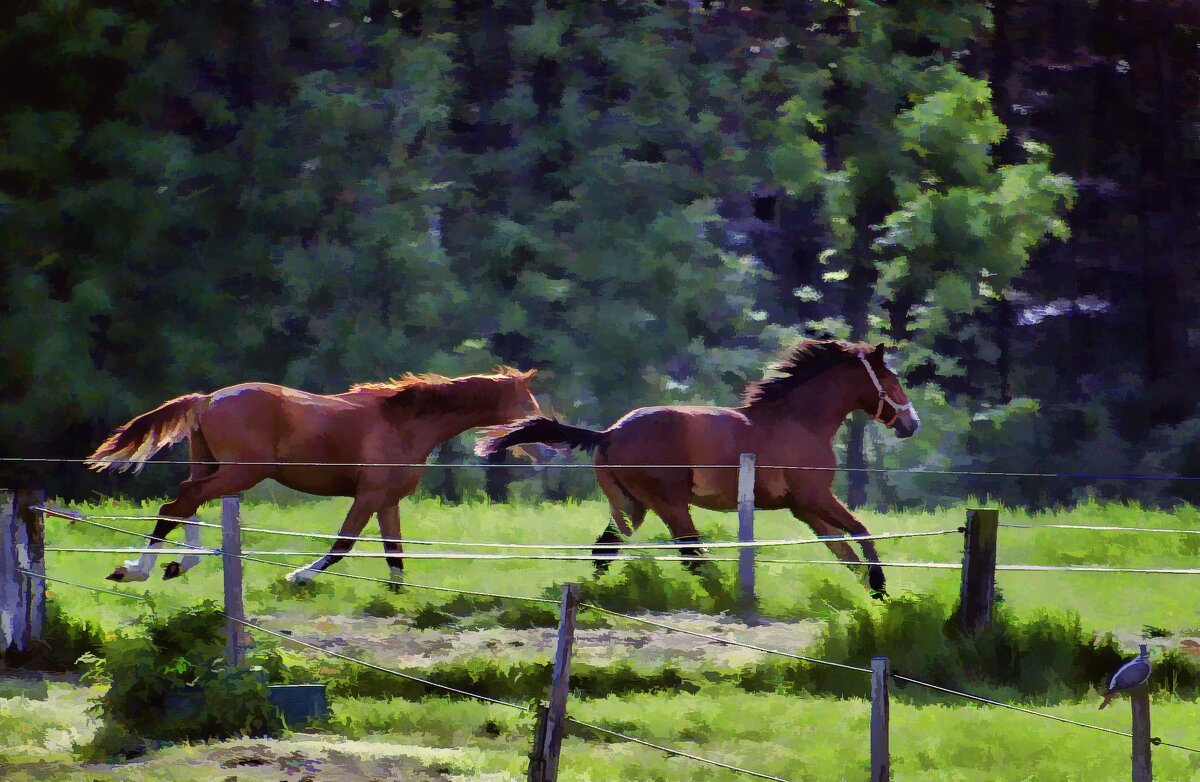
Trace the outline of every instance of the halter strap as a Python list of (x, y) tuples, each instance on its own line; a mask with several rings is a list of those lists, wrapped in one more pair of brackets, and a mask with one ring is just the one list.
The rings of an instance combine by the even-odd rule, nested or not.
[[(874, 371), (865, 356), (859, 354), (858, 357), (863, 364), (870, 378), (878, 393), (878, 406), (875, 414), (870, 416), (874, 420), (881, 421), (886, 427), (894, 424), (902, 412), (915, 410), (911, 401), (903, 405), (898, 404), (890, 398), (884, 390)], [(890, 420), (884, 421), (882, 417), (883, 408), (885, 401), (893, 407), (894, 414)]]

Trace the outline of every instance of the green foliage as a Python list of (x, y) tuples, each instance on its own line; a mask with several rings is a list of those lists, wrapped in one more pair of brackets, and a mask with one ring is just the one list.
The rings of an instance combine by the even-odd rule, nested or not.
[[(978, 694), (993, 693), (1042, 701), (1080, 698), (1093, 688), (1102, 687), (1124, 660), (1111, 633), (1101, 638), (1084, 632), (1077, 613), (1045, 609), (1019, 620), (1002, 603), (994, 608), (991, 631), (978, 638), (964, 637), (958, 629), (956, 611), (939, 598), (928, 595), (908, 595), (888, 600), (881, 608), (858, 608), (827, 626), (812, 656), (867, 668), (872, 657), (889, 657), (892, 672), (943, 687)], [(861, 674), (820, 666), (809, 666), (796, 680), (797, 686), (817, 692), (830, 692), (845, 696), (860, 694), (862, 686)], [(1187, 673), (1166, 684), (1175, 695), (1192, 698), (1198, 694), (1191, 686), (1200, 667), (1190, 662)], [(921, 687), (900, 683), (908, 697), (932, 696)], [(1156, 671), (1155, 683), (1166, 682), (1164, 674)]]
[(159, 741), (198, 740), (244, 735), (267, 735), (280, 729), (281, 723), (275, 709), (266, 701), (266, 671), (260, 664), (231, 669), (224, 664), (225, 620), (209, 600), (192, 608), (181, 610), (164, 617), (146, 616), (135, 626), (118, 633), (104, 643), (101, 656), (87, 655), (82, 659), (89, 665), (88, 678), (107, 685), (105, 692), (96, 698), (94, 707), (106, 723), (93, 749), (102, 756), (120, 752), (134, 737), (149, 737)]
[(41, 639), (49, 651), (51, 664), (59, 670), (64, 670), (77, 668), (81, 657), (98, 654), (104, 642), (104, 633), (99, 623), (93, 619), (76, 617), (67, 614), (57, 600), (47, 599)]

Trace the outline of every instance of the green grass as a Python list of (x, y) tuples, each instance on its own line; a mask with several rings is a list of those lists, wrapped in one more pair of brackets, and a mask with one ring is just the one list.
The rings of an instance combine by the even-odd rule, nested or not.
[[(747, 663), (737, 670), (601, 669), (580, 664), (570, 711), (575, 717), (668, 746), (788, 779), (854, 779), (866, 776), (868, 703), (851, 691), (845, 699), (808, 695), (780, 684), (777, 663)], [(891, 709), (894, 780), (1128, 779), (1129, 740), (1004, 710), (895, 692)], [(331, 678), (332, 715), (317, 731), (332, 738), (387, 744), (461, 780), (523, 780), (533, 725), (530, 713), (471, 701), (422, 696), (415, 690), (384, 698), (386, 687), (365, 674), (344, 671)], [(586, 599), (620, 610), (727, 610), (736, 581), (734, 564), (719, 564), (720, 582), (703, 584), (674, 563), (618, 563), (604, 579), (592, 580), (590, 563), (413, 560), (406, 573), (411, 584), (556, 598), (564, 581), (582, 582)], [(1126, 650), (1145, 635), (1197, 633), (1200, 584), (1190, 576), (1093, 573), (1001, 573), (997, 577), (1005, 608), (1017, 622), (1032, 621), (1047, 609), (1076, 611), (1083, 635), (1115, 632)], [(396, 595), (381, 584), (324, 576), (303, 590), (282, 581), (287, 569), (249, 562), (245, 567), (247, 613), (284, 615), (299, 623), (330, 615), (381, 615), (411, 626), (454, 629), (554, 624), (556, 609), (498, 599), (409, 588)], [(401, 504), (405, 537), (448, 540), (590, 543), (608, 521), (602, 503), (449, 506), (425, 498)], [(830, 627), (877, 624), (882, 638), (905, 644), (900, 628), (909, 620), (869, 599), (858, 577), (840, 565), (759, 564), (757, 579), (762, 613), (771, 618), (830, 620)], [(0, 770), (0, 779), (138, 778), (81, 772), (70, 744), (85, 743), (94, 725), (81, 715), (86, 690), (52, 691), (47, 702), (0, 698), (0, 734), (7, 736), (0, 764), (43, 763)], [(108, 632), (149, 610), (164, 612), (222, 594), (221, 567), (208, 560), (181, 579), (122, 585), (102, 580), (120, 558), (119, 554), (47, 554), (47, 573), (153, 599), (155, 606), (51, 584), (53, 598), (67, 614), (97, 622)], [(1001, 528), (999, 563), (1096, 564), (1130, 567), (1196, 567), (1200, 535)], [(564, 743), (561, 779), (734, 780), (743, 776), (574, 729)], [(1002, 509), (1001, 523), (1199, 528), (1196, 510), (1150, 511), (1133, 506), (1092, 504), (1067, 512), (1033, 515)], [(324, 533), (335, 532), (348, 505), (343, 499), (288, 506), (245, 503), (244, 525)], [(525, 683), (545, 662), (506, 668), (481, 659), (430, 673), (465, 688), (475, 684), (526, 697), (536, 690)], [(1092, 690), (1081, 697), (1061, 690), (1039, 702), (1014, 691), (1003, 694), (1049, 714), (1128, 731), (1127, 702), (1098, 713)], [(1200, 747), (1197, 704), (1160, 691), (1153, 698), (1154, 736)], [(959, 572), (890, 568), (889, 592), (950, 605), (957, 596)], [(883, 560), (960, 562), (962, 536), (951, 535), (880, 542)], [(872, 533), (955, 528), (964, 523), (965, 507), (927, 513), (859, 514)], [(47, 520), (48, 546), (140, 545), (136, 538), (56, 519)], [(1162, 747), (1154, 749), (1155, 773), (1160, 780), (1200, 778), (1200, 755)], [(812, 534), (784, 512), (769, 512), (756, 517), (758, 538), (807, 538)], [(706, 540), (728, 540), (735, 535), (735, 515), (696, 511), (696, 523)], [(325, 550), (329, 543), (246, 533), (244, 548)], [(832, 559), (820, 544), (763, 550), (759, 559)], [(381, 578), (388, 572), (381, 559), (344, 560), (334, 570)], [(157, 506), (107, 503), (79, 509), (91, 513), (153, 513)], [(635, 539), (665, 540), (665, 528), (652, 516)], [(151, 762), (168, 767), (178, 748), (151, 753)], [(205, 521), (220, 521), (216, 503), (199, 514)], [(205, 529), (204, 543), (217, 546), (220, 532)], [(821, 640), (832, 654), (841, 635)], [(148, 532), (150, 523), (114, 522)]]
[[(605, 579), (593, 581), (589, 562), (409, 560), (406, 573), (410, 583), (450, 588), (558, 598), (558, 585), (571, 580), (588, 584), (593, 598), (616, 610), (671, 609), (721, 610), (728, 608), (736, 581), (733, 563), (720, 563), (721, 585), (709, 590), (673, 562), (653, 564), (657, 578), (637, 581), (641, 590), (631, 594), (620, 573), (632, 565), (616, 564)], [(1200, 628), (1194, 607), (1200, 602), (1200, 580), (1189, 576), (1103, 573), (999, 572), (996, 580), (1006, 605), (1021, 617), (1048, 606), (1076, 610), (1087, 630), (1135, 633), (1148, 626), (1179, 632)], [(467, 504), (452, 507), (430, 499), (405, 501), (400, 508), (406, 538), (460, 541), (589, 544), (608, 521), (607, 507), (599, 502), (515, 505)], [(413, 615), (427, 608), (449, 615), (509, 611), (514, 604), (410, 588), (401, 596), (391, 596), (383, 585), (322, 575), (311, 588), (295, 589), (281, 576), (309, 559), (277, 556), (288, 568), (245, 562), (246, 612), (261, 615), (285, 609), (309, 616), (387, 611)], [(1097, 564), (1124, 567), (1195, 567), (1200, 557), (1200, 535), (1005, 528), (999, 530), (999, 564)], [(846, 568), (833, 563), (816, 565), (760, 563), (756, 580), (763, 615), (778, 619), (816, 618), (869, 602), (859, 579)], [(221, 570), (215, 561), (205, 562), (178, 580), (115, 585), (102, 579), (122, 558), (117, 554), (47, 553), (47, 573), (155, 599), (164, 608), (222, 594)], [(1066, 512), (1030, 515), (1006, 509), (1001, 511), (1001, 523), (1034, 524), (1052, 523), (1200, 529), (1196, 510), (1152, 511), (1133, 506), (1091, 504)], [(349, 500), (333, 499), (285, 508), (266, 504), (244, 504), (242, 514), (246, 526), (330, 534), (339, 528)], [(143, 610), (135, 602), (51, 584), (51, 590), (68, 614), (84, 616), (108, 627)], [(880, 556), (886, 561), (961, 562), (962, 535), (880, 541)], [(874, 533), (954, 529), (963, 524), (965, 508), (921, 513), (860, 513), (861, 520)], [(960, 587), (958, 570), (888, 569), (890, 593), (932, 593), (952, 600)], [(138, 538), (56, 518), (47, 520), (48, 546), (141, 546)], [(759, 512), (755, 527), (759, 539), (811, 538), (811, 532), (785, 512)], [(291, 538), (246, 532), (244, 549), (325, 551), (329, 540)], [(707, 541), (735, 538), (735, 515), (696, 510), (696, 524)], [(760, 560), (833, 559), (823, 544), (763, 549)], [(337, 571), (384, 579), (388, 571), (382, 559), (347, 559), (333, 567)], [(97, 514), (153, 514), (157, 505), (104, 504), (79, 508)], [(667, 540), (665, 527), (651, 516), (634, 540)], [(204, 521), (220, 522), (217, 502), (199, 513)], [(219, 545), (219, 530), (203, 530), (205, 545)], [(116, 522), (120, 526), (149, 532), (151, 523)], [(365, 543), (358, 550), (379, 551), (378, 544)], [(734, 556), (730, 550), (713, 550), (713, 556)], [(409, 551), (430, 551), (429, 547), (409, 545)], [(374, 524), (364, 534), (378, 535)]]

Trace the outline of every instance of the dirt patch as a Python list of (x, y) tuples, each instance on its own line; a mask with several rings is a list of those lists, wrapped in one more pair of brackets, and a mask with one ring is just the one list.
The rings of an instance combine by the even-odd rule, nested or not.
[(470, 767), (470, 761), (453, 750), (433, 750), (421, 747), (313, 736), (282, 740), (252, 739), (172, 747), (155, 752), (147, 759), (115, 764), (20, 763), (7, 765), (0, 772), (0, 779), (25, 780), (127, 780), (131, 782), (212, 780), (223, 782), (371, 782), (384, 779), (411, 782), (438, 782), (451, 779), (451, 774)]
[[(483, 657), (515, 662), (552, 659), (557, 641), (556, 628), (456, 630), (417, 630), (401, 618), (326, 616), (313, 619), (294, 612), (284, 611), (268, 616), (253, 617), (265, 627), (290, 633), (292, 638), (326, 649), (363, 658), (382, 665), (410, 668), (427, 667)], [(764, 659), (769, 653), (710, 641), (690, 635), (631, 622), (628, 629), (601, 628), (576, 630), (574, 659), (601, 667), (624, 662), (641, 667), (656, 667), (667, 663), (684, 668), (742, 665)], [(644, 615), (648, 620), (700, 634), (793, 654), (802, 653), (816, 638), (822, 623), (815, 621), (773, 622), (751, 625), (726, 617), (684, 612), (665, 615)]]

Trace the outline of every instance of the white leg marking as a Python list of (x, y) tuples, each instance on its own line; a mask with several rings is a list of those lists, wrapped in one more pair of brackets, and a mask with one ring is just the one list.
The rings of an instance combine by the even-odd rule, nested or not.
[(285, 579), (294, 584), (306, 584), (311, 582), (317, 574), (321, 573), (328, 565), (329, 556), (327, 555), (309, 565), (298, 569), (288, 574)]
[[(185, 538), (188, 545), (197, 547), (201, 546), (201, 538), (199, 526), (194, 524), (185, 524)], [(198, 554), (187, 554), (182, 557), (181, 562), (181, 572), (186, 572), (199, 563), (201, 558)]]

